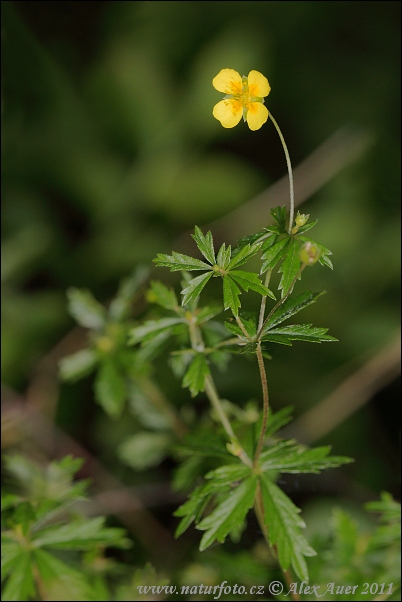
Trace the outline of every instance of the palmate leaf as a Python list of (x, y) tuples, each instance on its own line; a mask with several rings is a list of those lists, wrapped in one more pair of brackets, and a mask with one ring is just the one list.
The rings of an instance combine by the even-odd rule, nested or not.
[(281, 305), (278, 308), (272, 315), (267, 322), (263, 332), (264, 332), (281, 323), (294, 315), (309, 305), (316, 302), (318, 298), (327, 291), (323, 291), (314, 293), (309, 291), (307, 291), (296, 297), (290, 297)]
[(218, 252), (217, 258), (217, 262), (218, 266), (225, 270), (228, 268), (230, 262), (231, 254), (231, 248), (230, 244), (226, 249), (226, 247), (225, 243), (223, 243)]
[(283, 491), (276, 486), (265, 474), (260, 476), (261, 487), (264, 509), (264, 521), (267, 527), (270, 545), (276, 547), (279, 562), (283, 570), (287, 570), (291, 564), (295, 572), (300, 579), (308, 582), (308, 572), (306, 562), (303, 556), (313, 556), (317, 554), (310, 546), (302, 534), (300, 529), (305, 527), (304, 521), (299, 516), (300, 511), (286, 495)]
[(196, 243), (199, 249), (208, 262), (215, 265), (215, 255), (212, 234), (209, 230), (205, 236), (204, 236), (202, 232), (198, 226), (195, 226), (195, 232), (192, 236)]
[(208, 264), (198, 259), (172, 251), (172, 255), (171, 256), (164, 254), (160, 254), (152, 261), (160, 267), (168, 267), (172, 271), (180, 271), (184, 270), (188, 271), (201, 270), (209, 270), (213, 268)]
[(214, 272), (210, 271), (191, 280), (186, 288), (185, 288), (180, 292), (183, 296), (182, 305), (186, 305), (196, 300), (207, 283), (212, 276)]
[(257, 274), (253, 272), (248, 272), (241, 270), (231, 270), (230, 273), (230, 277), (234, 279), (246, 292), (250, 289), (255, 291), (264, 296), (268, 296), (275, 300), (275, 295), (266, 287), (262, 284)]
[(278, 471), (282, 473), (312, 473), (317, 474), (321, 471), (329, 468), (333, 468), (354, 461), (350, 458), (338, 456), (328, 456), (331, 450), (331, 446), (324, 446), (311, 449), (306, 449), (299, 445), (293, 440), (287, 440), (273, 445), (261, 454), (261, 471)]
[(287, 221), (287, 210), (285, 206), (276, 206), (275, 208), (271, 209), (270, 214), (271, 212), (271, 215), (283, 231), (286, 231)]
[(275, 342), (287, 345), (292, 345), (291, 341), (296, 340), (318, 343), (325, 342), (333, 342), (339, 340), (325, 333), (329, 330), (325, 328), (314, 327), (310, 324), (300, 324), (298, 325), (289, 325), (271, 329), (266, 332), (262, 338), (263, 341)]
[(213, 487), (209, 482), (196, 488), (191, 494), (188, 500), (177, 509), (173, 514), (178, 517), (183, 517), (182, 521), (179, 524), (175, 532), (175, 538), (179, 537), (184, 532), (185, 532), (192, 522), (198, 523), (201, 519), (203, 513), (207, 504), (215, 492)]
[(277, 242), (267, 248), (263, 253), (261, 257), (263, 263), (261, 268), (260, 273), (261, 274), (265, 273), (268, 269), (273, 269), (278, 262), (284, 257), (287, 251), (288, 246), (290, 245), (291, 239), (288, 235)]
[(262, 245), (262, 241), (251, 245), (247, 244), (240, 249), (233, 257), (232, 253), (232, 258), (227, 269), (231, 270), (236, 267), (242, 265), (248, 261), (248, 259), (255, 255), (260, 249)]
[(286, 256), (282, 264), (279, 269), (279, 271), (282, 275), (278, 288), (282, 291), (282, 297), (284, 297), (293, 287), (299, 272), (301, 263), (299, 256), (299, 245), (297, 239), (292, 239), (288, 247)]
[(232, 313), (236, 316), (238, 315), (238, 311), (241, 305), (239, 298), (241, 292), (236, 284), (228, 274), (223, 277), (223, 297), (224, 309), (231, 309)]
[(243, 522), (250, 508), (253, 506), (254, 502), (257, 484), (257, 479), (256, 475), (251, 475), (242, 482), (235, 490), (230, 492), (227, 496), (214, 510), (210, 515), (205, 518), (198, 524), (197, 528), (201, 530), (206, 531), (203, 536), (200, 543), (200, 551), (204, 550), (217, 540), (222, 544), (232, 529)]
[(206, 376), (210, 373), (205, 355), (201, 353), (197, 353), (191, 363), (183, 379), (182, 386), (190, 388), (191, 396), (194, 397), (200, 392), (205, 390), (205, 380)]

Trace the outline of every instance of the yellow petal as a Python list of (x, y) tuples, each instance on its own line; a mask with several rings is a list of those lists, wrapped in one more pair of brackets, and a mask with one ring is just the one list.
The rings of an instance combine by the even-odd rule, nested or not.
[(242, 115), (242, 107), (241, 102), (237, 101), (233, 99), (225, 99), (216, 104), (213, 109), (213, 115), (216, 119), (220, 121), (222, 126), (226, 128), (231, 128), (237, 125), (241, 119)]
[(248, 80), (249, 94), (254, 96), (261, 97), (266, 97), (269, 93), (271, 88), (266, 77), (259, 72), (254, 70), (251, 70), (248, 76)]
[(255, 102), (248, 105), (247, 120), (250, 129), (255, 131), (261, 128), (263, 124), (267, 121), (268, 117), (268, 111), (266, 107), (260, 102)]
[(242, 79), (239, 73), (235, 70), (226, 68), (221, 70), (217, 76), (212, 81), (213, 85), (217, 90), (226, 94), (241, 94), (242, 90)]

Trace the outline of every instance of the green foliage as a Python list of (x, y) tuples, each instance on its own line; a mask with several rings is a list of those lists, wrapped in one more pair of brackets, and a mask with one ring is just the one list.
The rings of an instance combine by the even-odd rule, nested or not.
[(79, 552), (92, 553), (94, 561), (102, 556), (103, 550), (107, 547), (125, 548), (131, 545), (123, 529), (105, 527), (105, 519), (101, 517), (87, 519), (72, 511), (74, 502), (85, 499), (83, 496), (88, 484), (83, 481), (74, 483), (73, 478), (83, 462), (68, 456), (57, 462), (53, 462), (44, 470), (20, 455), (5, 457), (6, 470), (12, 479), (16, 493), (6, 491), (2, 496), (2, 578), (3, 584), (2, 599), (6, 601), (38, 599), (61, 599), (53, 596), (61, 595), (70, 600), (89, 600), (96, 599), (89, 573), (84, 570), (84, 558)]

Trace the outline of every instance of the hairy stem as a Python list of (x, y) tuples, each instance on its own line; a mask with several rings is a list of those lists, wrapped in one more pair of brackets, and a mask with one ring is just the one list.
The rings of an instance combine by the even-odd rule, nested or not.
[(291, 163), (289, 154), (286, 143), (284, 139), (283, 135), (276, 121), (270, 112), (269, 114), (270, 118), (274, 125), (280, 138), (285, 154), (287, 165), (289, 178), (290, 194), (290, 210), (288, 231), (290, 235), (291, 233), (294, 217), (294, 195), (293, 176)]
[[(266, 306), (267, 296), (263, 296), (261, 302), (261, 303), (258, 326), (257, 331), (260, 332), (263, 326), (264, 320), (265, 310)], [(269, 269), (266, 274), (264, 285), (268, 288), (270, 279), (272, 273), (272, 269)]]
[(261, 381), (263, 396), (263, 417), (260, 436), (257, 446), (256, 452), (254, 458), (254, 468), (258, 465), (259, 458), (263, 447), (267, 426), (269, 410), (269, 400), (267, 379), (266, 374), (262, 353), (261, 347), (261, 343), (258, 342), (256, 351)]

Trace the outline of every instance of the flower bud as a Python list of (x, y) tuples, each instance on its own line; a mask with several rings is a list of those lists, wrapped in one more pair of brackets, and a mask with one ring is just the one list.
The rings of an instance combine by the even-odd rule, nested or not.
[(304, 243), (300, 249), (299, 254), (300, 259), (302, 263), (309, 266), (315, 264), (319, 260), (320, 254), (320, 250), (317, 244), (309, 241)]
[(296, 217), (295, 220), (295, 224), (296, 224), (292, 229), (292, 234), (296, 234), (300, 227), (304, 225), (308, 220), (310, 216), (309, 214), (300, 214), (300, 212), (298, 212)]

